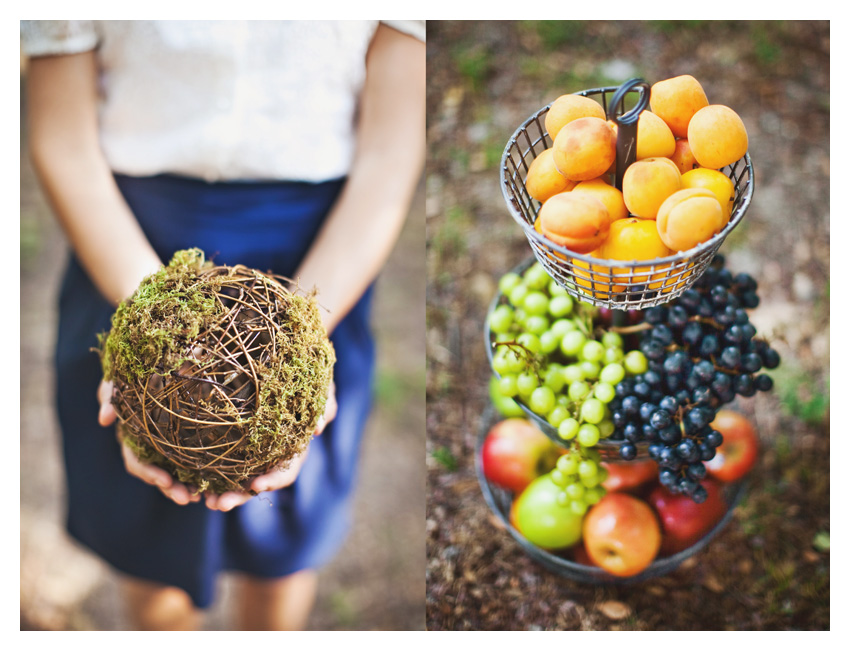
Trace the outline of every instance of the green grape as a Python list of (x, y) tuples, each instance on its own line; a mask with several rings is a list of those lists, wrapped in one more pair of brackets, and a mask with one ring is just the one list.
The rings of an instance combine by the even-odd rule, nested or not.
[(600, 438), (605, 439), (609, 438), (614, 432), (616, 428), (612, 420), (610, 420), (610, 417), (606, 417), (603, 421), (597, 424), (600, 434)]
[(585, 501), (579, 500), (575, 500), (570, 503), (569, 509), (575, 514), (580, 516), (585, 514), (588, 509), (588, 506)]
[(508, 295), (509, 302), (516, 307), (518, 307), (522, 305), (526, 296), (529, 292), (529, 288), (525, 284), (520, 284), (513, 288)]
[(563, 368), (559, 365), (551, 363), (544, 373), (544, 378), (543, 383), (551, 388), (557, 394), (561, 392), (565, 383), (563, 372)]
[(585, 398), (590, 392), (590, 385), (582, 380), (569, 383), (568, 394), (571, 399), (577, 402)]
[(598, 378), (601, 369), (598, 363), (590, 361), (585, 360), (578, 363), (581, 369), (585, 379), (590, 380), (594, 380)]
[(564, 487), (571, 481), (566, 475), (556, 468), (551, 471), (549, 475), (551, 480), (558, 486)]
[(551, 329), (559, 338), (559, 340), (568, 332), (576, 330), (576, 325), (571, 319), (557, 319), (552, 324)]
[(586, 338), (583, 333), (577, 330), (573, 330), (565, 333), (561, 341), (560, 347), (561, 351), (564, 355), (575, 357), (577, 356), (586, 342)]
[(596, 398), (588, 398), (582, 405), (580, 409), (580, 414), (582, 418), (586, 423), (595, 424), (601, 423), (605, 415), (605, 407), (604, 403)]
[(568, 496), (572, 500), (582, 500), (584, 496), (585, 492), (585, 487), (580, 483), (573, 483), (566, 486), (564, 490)]
[(494, 371), (500, 375), (504, 375), (511, 372), (511, 364), (503, 348), (501, 348), (494, 354), (492, 364)]
[(518, 391), (518, 385), (517, 376), (512, 374), (501, 375), (498, 384), (498, 389), (500, 394), (506, 397), (510, 397), (511, 398), (517, 395)]
[(594, 461), (590, 460), (582, 460), (578, 465), (577, 472), (580, 478), (595, 477), (599, 469), (598, 465)]
[(561, 455), (556, 462), (556, 467), (565, 475), (571, 476), (577, 473), (579, 463), (578, 456), (571, 452)]
[(508, 368), (507, 372), (512, 373), (520, 373), (525, 370), (527, 363), (525, 357), (513, 350), (509, 350), (504, 354), (508, 364)]
[(569, 411), (565, 406), (556, 404), (547, 416), (547, 421), (553, 428), (558, 428), (563, 421), (571, 415)]
[(584, 497), (585, 502), (589, 505), (593, 505), (597, 503), (604, 497), (607, 492), (601, 485), (596, 485), (585, 490)]
[(507, 295), (517, 286), (522, 282), (521, 276), (514, 272), (508, 272), (499, 279), (498, 288), (502, 294)]
[(551, 328), (541, 333), (539, 337), (541, 348), (541, 352), (547, 355), (557, 350), (560, 343), (560, 338)]
[(514, 341), (515, 335), (509, 332), (505, 333), (499, 333), (495, 334), (494, 341), (498, 342)]
[(588, 340), (583, 346), (580, 353), (580, 357), (584, 360), (591, 362), (597, 362), (601, 360), (604, 354), (605, 350), (604, 346), (599, 342), (595, 340)]
[(545, 316), (539, 315), (529, 315), (525, 321), (525, 328), (527, 332), (538, 336), (549, 329), (550, 325), (548, 320)]
[(574, 418), (570, 417), (561, 422), (558, 428), (559, 437), (565, 440), (570, 440), (576, 437), (580, 427), (580, 423)]
[(567, 494), (563, 491), (556, 494), (556, 503), (561, 507), (568, 507), (571, 501)]
[(507, 333), (512, 327), (514, 319), (514, 311), (509, 305), (503, 304), (496, 307), (490, 315), (488, 323), (491, 331), (495, 333)]
[(596, 449), (592, 446), (587, 446), (580, 443), (580, 451), (584, 458), (595, 461), (597, 464), (601, 462), (601, 453)]
[(615, 387), (611, 384), (599, 381), (594, 388), (593, 394), (595, 398), (606, 404), (610, 403), (616, 395)]
[(579, 479), (580, 483), (586, 488), (591, 488), (601, 484), (601, 480), (599, 475), (591, 475), (593, 476), (581, 477)]
[(525, 371), (520, 374), (517, 378), (517, 390), (520, 396), (525, 398), (529, 397), (532, 393), (539, 385), (539, 379), (536, 373)]
[(528, 332), (524, 332), (517, 337), (517, 342), (534, 355), (541, 352), (541, 343), (539, 338), (534, 334)]
[(619, 333), (608, 331), (603, 334), (601, 341), (602, 345), (606, 348), (617, 348), (622, 349), (623, 345), (623, 341), (622, 337)]
[(560, 392), (556, 397), (556, 403), (569, 408), (571, 406), (571, 402), (568, 396)]
[(523, 299), (523, 306), (526, 312), (530, 316), (536, 316), (545, 315), (548, 310), (549, 299), (543, 292), (537, 291), (529, 291)]
[(568, 295), (567, 290), (555, 280), (551, 279), (548, 285), (548, 291), (550, 296), (553, 297), (557, 296)]
[(583, 423), (580, 427), (577, 433), (577, 439), (580, 444), (585, 447), (592, 447), (596, 445), (600, 439), (600, 433), (598, 428), (596, 425), (589, 423)]
[(578, 364), (571, 364), (564, 367), (562, 373), (566, 383), (570, 383), (584, 380), (585, 378), (581, 368)]
[(620, 362), (624, 359), (625, 355), (624, 351), (620, 348), (606, 348), (603, 356), (602, 363), (607, 364)]
[(551, 388), (544, 386), (534, 389), (528, 400), (528, 407), (535, 413), (542, 416), (548, 414), (553, 408), (555, 404), (555, 395)]
[(541, 290), (547, 287), (552, 279), (548, 274), (543, 266), (538, 262), (536, 262), (527, 269), (523, 275), (523, 280), (528, 287), (533, 290)]
[(558, 318), (563, 317), (571, 313), (573, 309), (573, 302), (571, 297), (566, 294), (553, 296), (549, 301), (548, 310), (553, 317)]
[(626, 354), (623, 360), (623, 365), (626, 371), (633, 375), (643, 374), (648, 368), (648, 360), (642, 351), (634, 350)]
[(600, 381), (614, 386), (624, 379), (625, 375), (625, 369), (621, 364), (615, 363), (610, 363), (605, 366), (602, 369), (599, 376)]

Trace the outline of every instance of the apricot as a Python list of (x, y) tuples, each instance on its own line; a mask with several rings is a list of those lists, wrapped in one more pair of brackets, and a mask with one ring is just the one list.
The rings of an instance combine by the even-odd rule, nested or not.
[(717, 198), (723, 210), (724, 218), (724, 226), (730, 220), (735, 196), (735, 187), (733, 181), (721, 171), (704, 168), (698, 168), (685, 172), (682, 176), (682, 189), (701, 188), (710, 190)]
[(650, 111), (642, 111), (638, 120), (636, 139), (636, 160), (654, 157), (671, 157), (676, 147), (676, 140), (668, 125), (659, 117)]
[(551, 105), (544, 119), (544, 125), (550, 137), (554, 141), (559, 131), (568, 123), (576, 119), (584, 117), (594, 117), (605, 119), (605, 111), (599, 103), (592, 99), (581, 95), (571, 94), (566, 94), (557, 98)]
[(688, 140), (695, 159), (702, 168), (718, 169), (736, 162), (748, 152), (748, 136), (746, 128), (740, 116), (732, 109), (723, 105), (709, 105), (699, 110), (693, 117), (688, 128)]
[[(654, 221), (630, 217), (612, 222), (607, 238), (594, 255), (604, 259), (620, 261), (646, 261), (669, 256), (672, 252), (662, 240)], [(654, 269), (650, 266), (642, 266), (634, 268), (611, 267), (612, 282), (625, 282), (629, 284), (614, 284), (610, 290), (614, 292), (624, 292), (629, 285), (645, 284), (650, 280), (655, 280), (664, 276), (667, 264)], [(656, 289), (663, 283), (658, 282), (649, 284), (649, 289)], [(649, 275), (650, 270), (660, 272)], [(630, 273), (632, 278), (623, 278)]]
[(555, 194), (570, 190), (578, 183), (564, 177), (555, 166), (551, 148), (544, 151), (535, 158), (529, 167), (525, 183), (526, 188), (530, 196), (542, 203)]
[(659, 208), (666, 198), (681, 188), (681, 174), (676, 164), (668, 158), (658, 157), (635, 161), (625, 171), (622, 182), (622, 191), (625, 204), (632, 215), (647, 219), (655, 219)]
[(580, 182), (575, 185), (572, 192), (585, 192), (597, 197), (605, 206), (612, 222), (616, 220), (624, 218), (628, 216), (628, 210), (623, 199), (622, 192), (601, 177), (599, 178)]
[(675, 163), (682, 174), (699, 167), (692, 153), (689, 142), (686, 138), (680, 138), (676, 140), (674, 153), (669, 158)]
[(571, 180), (578, 181), (590, 180), (601, 176), (607, 172), (616, 159), (616, 135), (606, 120), (595, 117), (585, 117), (572, 120), (560, 130), (553, 144), (553, 156), (555, 165), (562, 175)]
[(681, 138), (688, 136), (688, 125), (693, 116), (701, 109), (709, 105), (705, 92), (700, 84), (692, 75), (681, 75), (669, 79), (657, 82), (650, 88), (650, 105), (651, 111), (662, 119), (670, 128), (674, 136)]
[(605, 205), (597, 198), (587, 193), (578, 193), (566, 192), (555, 195), (545, 202), (539, 212), (540, 229), (543, 235), (552, 242), (577, 253), (587, 253), (597, 248), (607, 237), (611, 221)]
[(656, 222), (658, 234), (665, 245), (676, 252), (690, 249), (708, 240), (722, 229), (726, 222), (720, 202), (711, 190), (700, 188), (686, 188), (678, 191), (669, 197), (660, 207)]

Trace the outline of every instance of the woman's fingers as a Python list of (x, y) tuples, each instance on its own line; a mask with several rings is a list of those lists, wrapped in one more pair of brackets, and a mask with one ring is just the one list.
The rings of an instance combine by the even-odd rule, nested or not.
[(127, 472), (148, 484), (155, 486), (167, 497), (178, 504), (183, 505), (199, 501), (201, 495), (191, 492), (187, 486), (174, 480), (172, 476), (165, 470), (154, 465), (142, 463), (128, 446), (122, 443), (122, 454)]
[(101, 426), (109, 426), (115, 422), (117, 415), (111, 401), (114, 389), (114, 384), (110, 381), (102, 380), (98, 388), (97, 395), (100, 405), (98, 417), (98, 421)]

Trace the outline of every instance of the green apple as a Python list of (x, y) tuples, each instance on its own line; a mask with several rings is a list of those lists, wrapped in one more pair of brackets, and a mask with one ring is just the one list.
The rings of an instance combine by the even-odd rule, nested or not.
[(514, 500), (510, 513), (510, 520), (515, 529), (530, 542), (539, 547), (548, 550), (555, 550), (569, 547), (580, 541), (582, 533), (582, 516), (575, 513), (567, 506), (559, 506), (557, 498), (562, 489), (554, 483), (548, 474), (537, 478)]

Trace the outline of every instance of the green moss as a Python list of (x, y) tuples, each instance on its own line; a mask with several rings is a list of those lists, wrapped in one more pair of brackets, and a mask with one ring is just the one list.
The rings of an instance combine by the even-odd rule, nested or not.
[(212, 265), (205, 261), (203, 252), (198, 249), (177, 252), (168, 265), (144, 279), (132, 297), (120, 304), (112, 318), (112, 328), (109, 334), (100, 336), (104, 377), (108, 380), (118, 378), (130, 382), (148, 377), (155, 373), (166, 374), (176, 369), (189, 358), (192, 340), (224, 310), (215, 295), (215, 283), (198, 280), (198, 271)]

